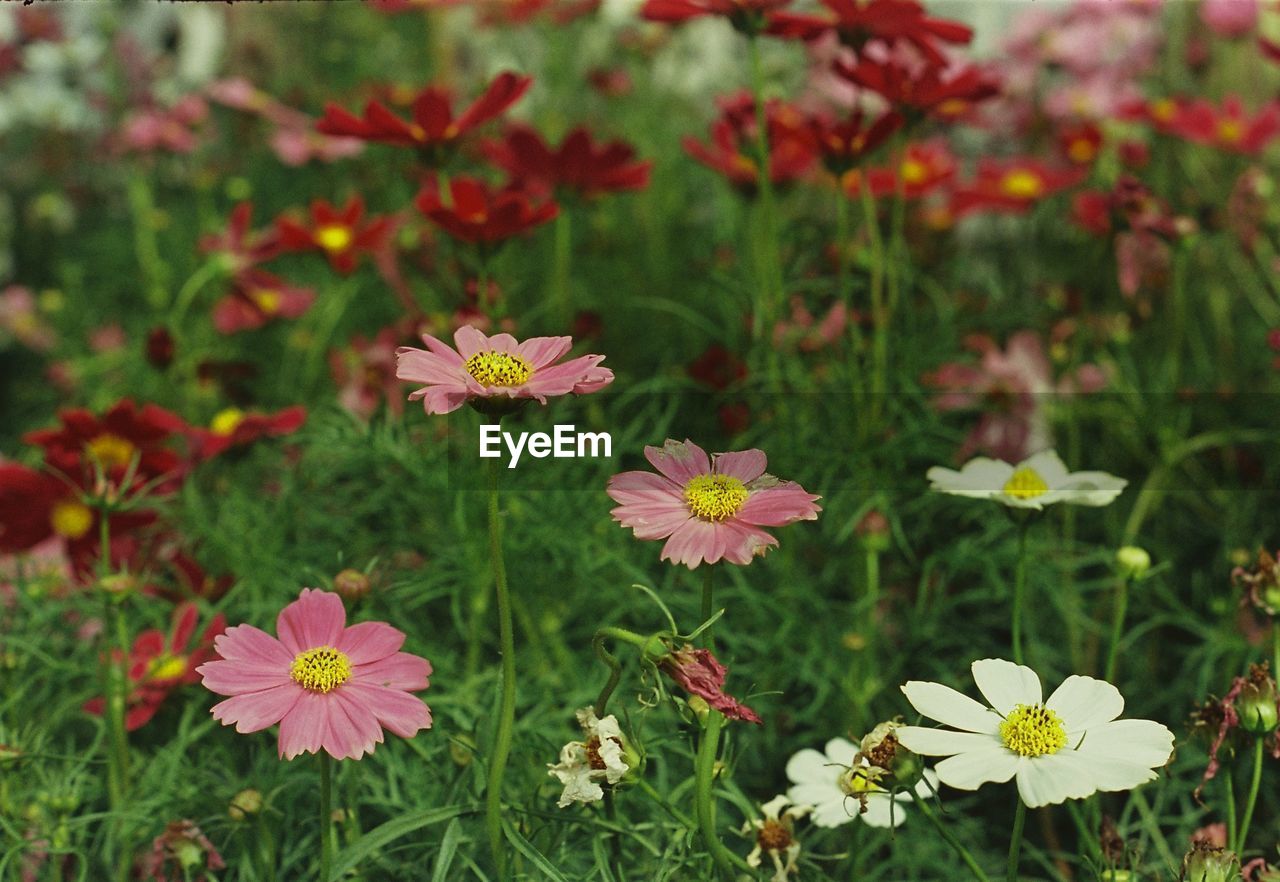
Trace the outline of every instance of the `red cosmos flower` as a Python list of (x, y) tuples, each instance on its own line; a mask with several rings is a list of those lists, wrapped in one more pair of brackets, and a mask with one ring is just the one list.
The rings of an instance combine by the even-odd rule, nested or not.
[(171, 447), (171, 442), (182, 436), (186, 424), (176, 414), (149, 403), (139, 409), (131, 399), (123, 399), (100, 417), (84, 409), (60, 410), (58, 428), (33, 431), (24, 436), (24, 442), (43, 448), (46, 464), (74, 480), (92, 481), (99, 470), (110, 482), (119, 483), (136, 460), (135, 472), (136, 484), (163, 477), (168, 487), (180, 479), (187, 466)]
[(249, 269), (240, 273), (233, 279), (231, 291), (213, 307), (213, 324), (218, 333), (229, 334), (258, 328), (279, 317), (289, 319), (299, 317), (309, 309), (316, 297), (312, 290), (294, 286), (276, 275), (258, 269)]
[(279, 255), (280, 251), (278, 236), (271, 230), (255, 233), (251, 229), (253, 204), (249, 202), (241, 202), (236, 205), (229, 218), (226, 230), (221, 233), (204, 236), (199, 243), (202, 253), (216, 253), (222, 255), (227, 264), (228, 272), (234, 275), (268, 261)]
[(191, 445), (193, 462), (203, 462), (223, 453), (233, 447), (245, 446), (263, 437), (281, 437), (295, 432), (305, 423), (307, 412), (305, 407), (299, 405), (285, 408), (274, 413), (245, 412), (237, 408), (224, 409), (215, 415), (208, 429), (188, 426), (187, 433)]
[[(712, 123), (710, 145), (689, 137), (683, 139), (682, 146), (691, 157), (723, 175), (736, 187), (747, 195), (753, 195), (759, 183), (756, 140), (756, 119), (751, 97), (745, 93), (721, 101), (722, 116)], [(765, 107), (770, 159), (770, 179), (775, 184), (791, 183), (806, 174), (816, 161), (816, 148), (803, 116), (794, 108), (777, 101), (769, 101)]]
[(276, 229), (282, 251), (292, 252), (318, 250), (325, 254), (334, 270), (345, 275), (350, 273), (356, 268), (360, 254), (375, 252), (385, 247), (396, 224), (391, 216), (373, 217), (363, 224), (364, 202), (358, 194), (351, 198), (341, 210), (324, 200), (313, 200), (310, 209), (311, 223), (309, 227), (287, 216), (276, 218)]
[[(931, 193), (954, 177), (958, 163), (945, 142), (941, 139), (909, 144), (905, 150), (896, 176), (892, 168), (872, 168), (866, 171), (866, 181), (874, 197), (882, 198), (894, 195), (897, 191), (899, 178), (901, 178), (903, 197), (907, 199), (916, 199)], [(844, 179), (846, 194), (852, 198), (860, 197), (861, 176), (856, 170)]]
[(1269, 146), (1280, 133), (1280, 102), (1273, 101), (1252, 116), (1248, 113), (1237, 96), (1228, 96), (1220, 109), (1202, 99), (1193, 101), (1183, 106), (1169, 125), (1170, 132), (1193, 143), (1205, 145), (1249, 156), (1256, 156)]
[(809, 132), (825, 166), (838, 178), (842, 178), (868, 155), (885, 142), (890, 135), (902, 126), (903, 120), (901, 115), (892, 111), (884, 113), (867, 127), (862, 112), (856, 111), (844, 120), (836, 120), (825, 114), (811, 115), (807, 121)]
[[(171, 692), (181, 686), (199, 682), (200, 678), (194, 668), (216, 657), (212, 647), (214, 638), (226, 631), (225, 617), (220, 613), (215, 615), (194, 647), (190, 647), (199, 615), (195, 604), (183, 603), (174, 610), (170, 634), (154, 629), (145, 631), (137, 637), (129, 654), (128, 665), (129, 692), (125, 720), (127, 731), (134, 731), (150, 721)], [(99, 717), (104, 709), (104, 698), (97, 697), (85, 703), (84, 711)]]
[(690, 644), (680, 649), (673, 650), (658, 663), (659, 668), (690, 694), (703, 698), (709, 706), (723, 714), (726, 718), (761, 724), (762, 720), (756, 712), (723, 691), (727, 670), (708, 649), (696, 649)]
[(980, 161), (976, 178), (966, 186), (957, 189), (952, 198), (951, 211), (956, 217), (982, 210), (1010, 213), (1024, 213), (1038, 202), (1082, 182), (1087, 175), (1084, 169), (1060, 169), (1048, 166), (1032, 158), (1020, 158), (1009, 160), (984, 159)]
[(437, 86), (428, 86), (417, 95), (411, 106), (412, 121), (406, 122), (377, 101), (367, 102), (362, 120), (331, 103), (326, 105), (323, 118), (317, 123), (317, 131), (329, 135), (354, 137), (364, 140), (417, 148), (434, 153), (451, 146), (463, 135), (498, 116), (523, 96), (532, 85), (532, 78), (508, 71), (499, 75), (482, 94), (463, 112), (455, 118), (449, 91)]
[(569, 191), (582, 198), (589, 198), (606, 192), (642, 189), (648, 185), (652, 162), (636, 162), (634, 149), (622, 140), (596, 144), (587, 129), (580, 127), (570, 132), (558, 149), (552, 150), (536, 131), (526, 126), (512, 126), (503, 140), (486, 142), (484, 149), (490, 160), (505, 171), (522, 187), (550, 195), (557, 189)]
[(676, 24), (696, 18), (712, 15), (727, 18), (736, 29), (745, 33), (759, 33), (765, 25), (767, 13), (787, 5), (791, 0), (647, 0), (639, 13), (646, 20)]
[(998, 82), (979, 69), (968, 65), (949, 70), (933, 65), (910, 68), (896, 61), (878, 61), (862, 56), (855, 65), (838, 58), (833, 67), (837, 73), (854, 83), (878, 94), (910, 119), (927, 115), (943, 119), (955, 119), (970, 113), (974, 104), (997, 95), (999, 91)]
[(1098, 156), (1102, 145), (1102, 131), (1094, 122), (1086, 122), (1081, 124), (1069, 126), (1060, 130), (1057, 135), (1058, 146), (1063, 156), (1074, 165), (1091, 166)]
[(525, 232), (554, 218), (558, 213), (558, 206), (552, 200), (535, 204), (526, 192), (513, 188), (494, 190), (476, 178), (457, 176), (449, 182), (449, 201), (442, 200), (436, 180), (430, 178), (414, 202), (418, 209), (451, 236), (466, 242), (492, 245)]
[(566, 25), (579, 18), (593, 13), (599, 9), (601, 0), (532, 0), (480, 0), (476, 5), (478, 9), (478, 21), (482, 24), (522, 25), (529, 22), (544, 14), (555, 25)]
[(746, 378), (748, 370), (744, 361), (719, 343), (713, 343), (696, 359), (688, 365), (687, 370), (689, 377), (715, 391), (722, 391)]
[(811, 41), (833, 30), (846, 45), (859, 49), (869, 40), (877, 39), (891, 46), (904, 41), (916, 48), (932, 65), (942, 65), (947, 61), (937, 47), (935, 41), (954, 44), (967, 44), (972, 38), (973, 30), (962, 23), (927, 17), (924, 7), (913, 0), (873, 0), (863, 3), (858, 0), (821, 0), (832, 15), (825, 17), (780, 12), (771, 14), (767, 33)]

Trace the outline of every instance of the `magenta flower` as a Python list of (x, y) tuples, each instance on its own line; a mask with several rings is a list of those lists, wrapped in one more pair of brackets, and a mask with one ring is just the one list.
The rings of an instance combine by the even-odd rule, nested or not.
[(662, 448), (646, 446), (645, 457), (661, 474), (639, 471), (622, 473), (611, 478), (606, 492), (620, 505), (611, 511), (616, 521), (632, 529), (639, 540), (667, 539), (660, 558), (695, 569), (700, 563), (714, 564), (722, 559), (743, 566), (778, 544), (776, 538), (761, 528), (783, 526), (799, 520), (815, 520), (821, 508), (814, 504), (820, 497), (807, 493), (798, 483), (783, 481), (765, 473), (767, 458), (761, 450), (721, 453), (710, 456), (692, 441), (679, 442), (668, 439)]
[(296, 601), (283, 608), (277, 620), (278, 639), (247, 623), (231, 628), (214, 640), (219, 658), (197, 667), (206, 689), (230, 697), (211, 708), (214, 718), (242, 733), (257, 732), (279, 723), (279, 755), (286, 759), (323, 749), (334, 758), (358, 759), (382, 742), (384, 728), (406, 739), (431, 726), (431, 713), (423, 701), (409, 693), (427, 688), (431, 665), (426, 659), (399, 651), (406, 635), (383, 622), (363, 622), (347, 628), (344, 606), (338, 594), (304, 588)]
[(472, 326), (463, 326), (454, 333), (455, 349), (429, 334), (422, 335), (427, 351), (405, 346), (397, 349), (397, 379), (426, 384), (409, 395), (409, 400), (422, 400), (427, 414), (446, 414), (473, 400), (506, 399), (503, 403), (532, 398), (545, 405), (548, 396), (593, 393), (613, 382), (613, 371), (598, 366), (605, 356), (587, 355), (556, 364), (572, 347), (571, 337), (536, 337), (519, 342), (507, 332), (489, 336)]
[(709, 650), (687, 645), (678, 650), (674, 650), (659, 662), (660, 669), (671, 677), (675, 682), (692, 695), (700, 696), (714, 709), (719, 711), (727, 718), (761, 724), (762, 720), (756, 712), (723, 691), (727, 670)]

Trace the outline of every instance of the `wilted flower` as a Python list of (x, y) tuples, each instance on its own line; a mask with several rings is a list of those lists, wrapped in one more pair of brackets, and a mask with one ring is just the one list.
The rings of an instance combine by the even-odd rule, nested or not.
[[(787, 763), (786, 774), (792, 785), (786, 794), (794, 804), (813, 806), (812, 821), (816, 826), (830, 828), (856, 820), (878, 828), (896, 827), (905, 821), (907, 812), (904, 806), (913, 800), (905, 787), (913, 787), (920, 797), (930, 796), (930, 785), (920, 777), (921, 761), (896, 742), (896, 737), (886, 731), (876, 731), (863, 738), (861, 747), (841, 737), (828, 740), (822, 754), (813, 749), (804, 749), (793, 755)], [(904, 761), (911, 756), (916, 771), (909, 782), (900, 781), (890, 767), (900, 762), (896, 755), (900, 750)], [(887, 763), (890, 768), (879, 765), (877, 759)], [(935, 782), (932, 772), (927, 775)]]
[(1181, 873), (1179, 878), (1180, 882), (1234, 882), (1240, 878), (1240, 862), (1235, 854), (1225, 849), (1212, 846), (1200, 841), (1195, 841), (1190, 851), (1184, 856)]
[(190, 819), (168, 823), (164, 833), (154, 839), (151, 852), (142, 860), (140, 868), (143, 879), (149, 882), (203, 882), (207, 877), (204, 870), (220, 870), (225, 868), (225, 862), (205, 834)]
[(617, 784), (630, 769), (626, 752), (626, 743), (617, 720), (612, 714), (599, 720), (592, 708), (577, 710), (576, 716), (584, 735), (583, 740), (568, 742), (561, 750), (559, 763), (548, 766), (549, 774), (565, 785), (557, 806), (564, 808), (575, 802), (588, 803), (603, 800), (604, 792), (601, 781), (611, 787)]
[(672, 650), (658, 662), (659, 668), (690, 694), (705, 700), (710, 707), (720, 712), (727, 718), (760, 724), (762, 720), (754, 711), (723, 691), (727, 670), (708, 649), (695, 648), (689, 644), (681, 648)]
[(1242, 602), (1251, 604), (1258, 610), (1268, 616), (1280, 616), (1280, 561), (1266, 550), (1262, 549), (1253, 568), (1236, 567), (1231, 574), (1233, 582), (1245, 589)]
[(741, 832), (745, 835), (755, 834), (755, 845), (745, 860), (753, 868), (760, 867), (766, 854), (773, 863), (775, 870), (770, 882), (787, 882), (791, 875), (797, 871), (797, 860), (802, 848), (794, 835), (794, 823), (810, 811), (808, 805), (792, 805), (787, 796), (780, 795), (761, 805), (762, 818), (746, 821)]

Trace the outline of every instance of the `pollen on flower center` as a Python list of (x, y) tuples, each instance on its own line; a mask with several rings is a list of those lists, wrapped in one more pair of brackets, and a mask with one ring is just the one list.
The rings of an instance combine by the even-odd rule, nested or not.
[(868, 774), (867, 766), (855, 766), (846, 770), (842, 770), (837, 781), (840, 790), (847, 796), (857, 797), (863, 794), (875, 792), (882, 790)]
[(187, 661), (185, 657), (171, 654), (164, 654), (153, 659), (148, 666), (147, 673), (150, 678), (160, 680), (167, 680), (182, 676), (187, 671)]
[(1038, 704), (1034, 705), (1019, 704), (1009, 713), (999, 727), (999, 733), (1003, 742), (1008, 749), (1023, 756), (1035, 757), (1056, 754), (1067, 743), (1067, 733), (1061, 718), (1053, 711)]
[(1001, 187), (1005, 194), (1014, 198), (1027, 199), (1033, 199), (1042, 194), (1044, 188), (1040, 177), (1028, 170), (1014, 170), (1007, 173), (1001, 180)]
[(1033, 469), (1025, 467), (1017, 469), (1003, 486), (1002, 491), (1005, 495), (1020, 499), (1029, 499), (1041, 496), (1050, 491), (1047, 483), (1039, 473)]
[(778, 852), (786, 850), (792, 844), (793, 836), (784, 824), (776, 820), (766, 819), (762, 824), (757, 835), (757, 842), (762, 850), (770, 852)]
[(351, 663), (347, 655), (331, 646), (321, 646), (299, 653), (295, 658), (291, 666), (290, 675), (293, 680), (304, 688), (312, 692), (327, 693), (348, 680), (352, 673)]
[(134, 455), (136, 448), (130, 441), (117, 435), (109, 433), (104, 433), (92, 439), (86, 445), (89, 453), (103, 468), (124, 467), (128, 466)]
[(742, 481), (730, 475), (697, 475), (687, 483), (684, 490), (684, 499), (692, 514), (704, 520), (716, 522), (722, 521), (735, 515), (750, 495)]
[(509, 353), (491, 351), (474, 353), (465, 363), (465, 368), (472, 377), (483, 386), (499, 386), (504, 387), (517, 386), (527, 382), (534, 372), (531, 364), (521, 356)]
[(93, 513), (88, 507), (75, 500), (63, 500), (54, 505), (50, 518), (51, 526), (56, 534), (68, 539), (79, 539), (87, 533), (93, 524)]
[(237, 408), (228, 408), (216, 413), (210, 425), (211, 431), (218, 435), (228, 436), (234, 433), (244, 418), (244, 412)]
[(315, 231), (314, 240), (323, 249), (330, 252), (341, 252), (349, 247), (353, 239), (351, 231), (347, 226), (335, 224), (320, 227)]

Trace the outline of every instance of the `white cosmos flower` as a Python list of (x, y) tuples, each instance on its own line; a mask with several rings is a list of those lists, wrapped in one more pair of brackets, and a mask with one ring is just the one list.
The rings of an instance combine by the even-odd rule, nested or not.
[(970, 460), (959, 471), (935, 466), (927, 472), (931, 490), (954, 495), (994, 500), (1014, 508), (1041, 509), (1047, 505), (1062, 502), (1091, 506), (1105, 506), (1112, 502), (1128, 484), (1126, 480), (1101, 471), (1070, 472), (1054, 450), (1046, 450), (1015, 465), (1003, 461), (982, 457)]
[[(794, 804), (813, 806), (811, 821), (818, 827), (833, 828), (858, 819), (872, 827), (887, 828), (900, 825), (906, 817), (905, 804), (912, 802), (910, 793), (901, 792), (891, 797), (890, 792), (875, 782), (873, 768), (865, 758), (858, 758), (859, 748), (847, 739), (836, 736), (827, 742), (823, 753), (809, 747), (794, 754), (788, 762), (785, 771), (793, 786), (788, 789), (787, 796)], [(916, 784), (916, 793), (924, 799), (931, 795), (929, 784), (922, 780)], [(936, 784), (937, 777), (929, 770), (924, 775)]]
[(624, 755), (623, 736), (617, 720), (612, 714), (598, 720), (592, 708), (584, 708), (575, 713), (584, 733), (584, 740), (566, 743), (560, 752), (560, 763), (548, 765), (549, 774), (565, 785), (557, 806), (564, 808), (575, 802), (589, 803), (603, 799), (604, 793), (600, 781), (614, 785), (630, 770)]
[(1157, 777), (1154, 769), (1166, 764), (1172, 752), (1174, 736), (1164, 725), (1148, 720), (1119, 720), (1125, 701), (1115, 686), (1090, 677), (1071, 675), (1044, 701), (1038, 676), (1031, 669), (1006, 660), (986, 659), (972, 663), (972, 676), (989, 707), (939, 683), (911, 681), (901, 687), (912, 706), (923, 715), (961, 731), (905, 726), (894, 732), (901, 744), (917, 754), (948, 757), (934, 767), (941, 782), (958, 789), (973, 790), (988, 782), (1003, 783), (1015, 777), (1022, 801), (1031, 808), (1087, 797), (1097, 791), (1112, 792), (1132, 789)]

